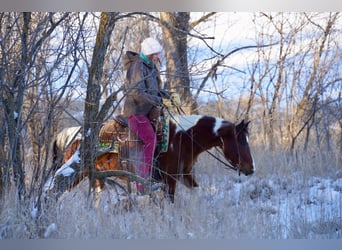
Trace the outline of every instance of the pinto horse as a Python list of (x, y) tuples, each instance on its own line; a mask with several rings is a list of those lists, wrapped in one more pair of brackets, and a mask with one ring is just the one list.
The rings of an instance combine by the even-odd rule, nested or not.
[[(197, 187), (198, 185), (192, 174), (193, 165), (200, 154), (206, 151), (213, 156), (208, 150), (214, 147), (219, 148), (226, 162), (216, 158), (230, 168), (246, 175), (251, 175), (255, 170), (254, 162), (251, 154), (248, 139), (248, 126), (249, 122), (242, 121), (237, 125), (229, 121), (214, 117), (197, 115), (183, 116), (176, 116), (169, 120), (169, 135), (167, 149), (165, 152), (160, 152), (156, 158), (159, 171), (154, 168), (154, 172), (158, 172), (160, 177), (159, 180), (165, 184), (167, 195), (173, 203), (177, 180), (181, 181), (186, 187), (190, 188)], [(123, 166), (116, 152), (108, 152), (97, 157), (94, 164), (95, 169), (99, 171), (104, 170), (122, 170)], [(64, 154), (63, 162), (66, 162), (77, 150), (82, 141), (78, 138), (69, 146)], [(103, 180), (95, 180), (93, 188), (104, 188)], [(107, 122), (107, 131), (110, 126), (116, 127), (124, 126), (114, 121)], [(134, 168), (125, 169), (134, 173)], [(100, 134), (100, 142), (104, 136)]]

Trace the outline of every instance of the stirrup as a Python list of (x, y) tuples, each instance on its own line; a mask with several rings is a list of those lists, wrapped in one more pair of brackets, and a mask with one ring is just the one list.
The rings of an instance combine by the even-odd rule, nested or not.
[(155, 159), (153, 160), (152, 173), (152, 180), (155, 181), (161, 181), (162, 177), (160, 171), (158, 161), (159, 160)]

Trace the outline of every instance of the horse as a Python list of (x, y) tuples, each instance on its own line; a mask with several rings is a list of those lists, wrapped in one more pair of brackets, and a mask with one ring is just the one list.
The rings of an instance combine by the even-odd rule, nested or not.
[[(153, 176), (158, 176), (157, 180), (164, 184), (166, 196), (173, 202), (175, 194), (177, 181), (179, 181), (189, 188), (193, 188), (199, 186), (192, 174), (192, 168), (201, 153), (207, 152), (220, 161), (228, 168), (232, 169), (247, 176), (253, 174), (255, 170), (255, 166), (249, 145), (248, 136), (248, 126), (250, 122), (246, 122), (243, 120), (238, 124), (216, 117), (201, 115), (180, 115), (168, 120), (168, 143), (165, 151), (157, 154), (156, 158), (157, 168), (153, 168)], [(124, 165), (128, 171), (134, 173), (134, 167), (127, 169), (127, 164), (122, 164), (118, 152), (112, 151), (99, 155), (94, 162), (94, 168), (99, 171), (108, 170), (122, 170)], [(102, 126), (106, 128), (107, 133), (100, 133), (99, 139), (115, 140), (118, 131), (114, 127), (129, 130), (126, 125), (115, 120), (106, 123)], [(67, 149), (64, 154), (63, 163), (67, 162), (78, 150), (81, 143), (81, 139), (76, 139)], [(219, 148), (225, 161), (222, 160), (213, 155), (209, 150), (214, 147)], [(93, 188), (100, 190), (104, 187), (104, 180), (97, 179), (94, 183)], [(88, 172), (80, 177), (81, 178), (87, 177)], [(113, 128), (111, 133), (110, 127)]]

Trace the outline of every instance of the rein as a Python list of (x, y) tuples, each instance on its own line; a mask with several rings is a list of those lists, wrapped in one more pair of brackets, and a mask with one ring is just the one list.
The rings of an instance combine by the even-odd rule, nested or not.
[[(239, 176), (240, 174), (240, 167), (236, 167), (235, 167), (228, 162), (228, 163), (225, 162), (216, 156), (208, 150), (203, 148), (203, 147), (196, 142), (197, 144), (198, 145), (202, 147), (202, 149), (203, 149), (210, 155), (215, 159), (221, 163), (227, 168), (225, 169), (232, 169), (238, 171)], [(223, 155), (222, 154), (219, 150), (216, 149), (219, 153), (219, 154)], [(238, 165), (240, 166), (240, 164)]]

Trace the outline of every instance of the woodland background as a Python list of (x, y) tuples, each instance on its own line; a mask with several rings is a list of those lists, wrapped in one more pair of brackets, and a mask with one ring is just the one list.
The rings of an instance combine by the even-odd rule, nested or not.
[[(93, 131), (92, 135), (84, 140), (81, 164), (86, 168), (91, 167), (98, 139), (99, 124), (120, 112), (122, 96), (121, 90), (125, 75), (121, 59), (126, 50), (138, 51), (142, 40), (149, 36), (156, 37), (164, 46), (162, 77), (166, 88), (179, 92), (185, 113), (210, 114), (236, 122), (242, 119), (250, 120), (250, 142), (257, 166), (256, 173), (251, 182), (235, 177), (218, 181), (232, 187), (241, 182), (254, 185), (255, 189), (246, 188), (246, 194), (257, 194), (260, 209), (267, 212), (265, 218), (257, 218), (257, 225), (263, 224), (266, 217), (275, 211), (265, 205), (265, 193), (283, 190), (285, 184), (279, 180), (288, 180), (296, 190), (305, 190), (304, 182), (312, 186), (312, 180), (298, 181), (292, 177), (293, 172), (309, 178), (314, 176), (340, 182), (342, 153), (342, 80), (341, 71), (342, 22), (340, 13), (193, 13), (189, 12), (75, 13), (13, 13), (0, 13), (0, 145), (0, 190), (1, 238), (41, 238), (57, 218), (63, 206), (73, 206), (71, 201), (57, 204), (55, 217), (41, 209), (35, 218), (30, 217), (30, 210), (37, 197), (41, 197), (43, 184), (50, 174), (52, 140), (61, 128), (73, 125), (81, 125), (84, 131)], [(228, 237), (220, 227), (211, 234), (205, 234), (206, 228), (198, 233), (189, 233), (190, 229), (179, 228), (180, 223), (189, 223), (190, 218), (178, 217), (169, 205), (165, 205), (161, 213), (165, 216), (174, 218), (173, 222), (157, 221), (166, 227), (157, 233), (165, 238), (203, 238)], [(314, 237), (308, 226), (310, 221), (304, 221), (300, 226), (296, 224), (284, 233), (283, 228), (276, 232), (254, 229), (252, 236), (235, 224), (233, 238), (245, 237), (260, 238)], [(330, 229), (325, 237), (341, 237), (341, 195), (340, 184), (333, 184), (338, 193), (339, 203), (332, 216), (320, 222)], [(45, 237), (69, 238), (87, 238), (100, 237), (99, 231), (87, 231), (75, 222), (79, 230), (61, 230)], [(216, 205), (217, 200), (201, 203), (204, 193), (199, 195), (180, 195), (178, 209), (182, 209), (189, 200), (202, 207), (207, 214), (212, 206), (221, 209), (228, 204)], [(210, 171), (199, 163), (196, 173), (204, 184), (215, 183), (221, 170)], [(127, 235), (131, 229), (121, 228), (121, 234), (101, 234), (106, 238), (154, 238), (155, 232), (143, 232)], [(275, 173), (282, 188), (275, 188), (266, 181), (273, 178)], [(233, 204), (246, 210), (250, 204), (242, 201)], [(171, 235), (162, 233), (171, 229), (181, 233)], [(81, 203), (75, 212), (86, 208), (86, 202)], [(94, 216), (93, 211), (83, 217), (90, 224), (89, 216)], [(223, 214), (223, 209), (214, 219), (219, 220)], [(222, 217), (231, 224), (233, 214), (230, 218)], [(110, 221), (116, 224), (128, 224), (121, 221)], [(244, 37), (238, 37), (238, 33), (249, 34)], [(144, 216), (152, 216), (150, 209)], [(209, 160), (208, 166), (217, 166)], [(210, 225), (205, 220), (203, 225)]]

